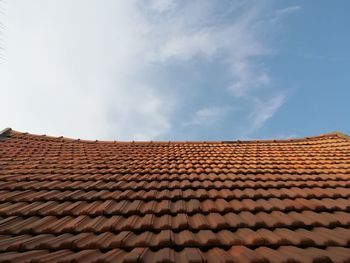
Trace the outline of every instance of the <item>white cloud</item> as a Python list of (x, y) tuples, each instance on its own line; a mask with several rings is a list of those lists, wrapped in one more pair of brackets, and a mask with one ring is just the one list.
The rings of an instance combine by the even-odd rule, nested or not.
[(301, 9), (301, 7), (299, 6), (291, 6), (289, 7), (277, 10), (276, 9), (276, 13), (275, 11), (276, 15), (280, 16), (281, 15), (289, 14), (297, 11)]
[(268, 100), (264, 101), (260, 100), (255, 100), (255, 109), (250, 115), (250, 116), (252, 123), (252, 128), (254, 129), (258, 129), (262, 127), (266, 121), (270, 119), (275, 113), (283, 104), (286, 98), (286, 96), (282, 94), (278, 94), (280, 95), (276, 95)]
[(232, 66), (231, 66), (235, 79), (234, 83), (228, 88), (235, 96), (241, 97), (246, 95), (255, 89), (264, 87), (270, 84), (270, 76), (264, 70), (255, 68), (254, 64), (248, 61), (237, 61), (233, 62)]
[[(261, 4), (230, 4), (223, 12), (219, 7), (224, 7), (212, 1), (186, 1), (182, 2), (169, 0), (130, 1), (64, 0), (51, 1), (41, 0), (13, 0), (5, 3), (6, 16), (2, 17), (4, 28), (4, 58), (0, 66), (0, 113), (0, 124), (25, 131), (72, 137), (127, 140), (138, 139), (155, 139), (175, 131), (183, 123), (197, 124), (210, 120), (225, 118), (226, 106), (218, 107), (207, 98), (198, 99), (205, 90), (201, 82), (195, 82), (195, 77), (209, 80), (215, 77), (228, 79), (225, 85), (218, 86), (216, 92), (224, 97), (230, 96), (259, 99), (253, 93), (261, 88), (270, 86), (273, 80), (263, 64), (257, 64), (255, 60), (270, 53), (259, 32), (270, 29), (261, 27), (265, 7)], [(261, 127), (266, 120), (270, 118), (280, 105), (276, 101), (267, 106), (265, 114), (251, 113), (255, 127)], [(190, 93), (192, 97), (188, 103), (196, 104), (186, 113), (187, 119), (176, 116), (184, 108), (183, 93)], [(228, 72), (217, 72), (210, 76), (201, 68), (205, 65), (213, 69), (222, 64)], [(247, 111), (257, 111), (255, 107)], [(198, 60), (199, 64), (190, 64)]]
[(186, 126), (207, 125), (211, 125), (216, 123), (218, 120), (222, 119), (223, 116), (229, 112), (230, 108), (231, 107), (225, 106), (212, 106), (210, 107), (202, 108), (198, 110), (194, 113), (194, 115), (190, 121), (183, 124)]
[(172, 9), (176, 6), (176, 4), (174, 0), (151, 0), (150, 3), (150, 8), (155, 11), (160, 12), (164, 12), (168, 11)]
[(110, 101), (111, 105), (109, 106), (110, 112), (108, 122), (111, 126), (111, 130), (116, 134), (120, 136), (115, 139), (124, 139), (131, 138), (135, 140), (147, 140), (161, 135), (165, 131), (169, 130), (171, 126), (168, 116), (169, 105), (167, 104), (165, 99), (155, 90), (150, 87), (142, 86), (135, 87), (131, 90), (123, 90), (124, 94), (119, 90), (117, 94)]
[(12, 107), (11, 113), (2, 115), (0, 121), (15, 128), (33, 132), (76, 137), (99, 138), (137, 139), (152, 138), (165, 131), (170, 127), (164, 103), (165, 98), (157, 91), (136, 80), (146, 74), (145, 67), (145, 57), (148, 41), (141, 41), (148, 36), (148, 25), (145, 18), (134, 3), (107, 1), (102, 5), (95, 1), (55, 1), (51, 2), (39, 1), (29, 3), (25, 1), (18, 1), (8, 6), (6, 40), (6, 58), (1, 69), (3, 76), (0, 80), (3, 94), (1, 103), (2, 111)]
[(290, 6), (285, 8), (279, 9), (275, 11), (271, 20), (271, 22), (276, 23), (280, 21), (284, 16), (287, 16), (300, 10), (301, 10), (301, 6), (296, 5), (294, 6)]
[[(175, 38), (172, 36), (164, 41), (164, 45), (161, 46), (159, 52), (157, 50), (153, 59), (163, 61), (174, 59), (179, 60), (188, 60), (200, 57), (209, 60), (224, 60), (231, 71), (232, 76), (232, 84), (228, 89), (235, 95), (241, 95), (247, 91), (261, 86), (269, 84), (269, 75), (263, 68), (258, 66), (254, 63), (254, 59), (261, 56), (269, 54), (269, 50), (263, 44), (256, 31), (256, 27), (265, 7), (261, 4), (257, 4), (244, 13), (240, 14), (230, 23), (217, 22), (209, 25), (204, 21), (187, 26), (176, 32)], [(210, 11), (203, 11), (204, 14)]]
[(202, 56), (209, 58), (214, 55), (218, 48), (216, 43), (213, 43), (213, 35), (207, 32), (198, 32), (191, 35), (186, 35), (180, 36), (173, 38), (163, 46), (161, 48), (159, 54), (159, 59), (162, 61), (173, 59), (187, 60), (192, 58), (197, 55)]

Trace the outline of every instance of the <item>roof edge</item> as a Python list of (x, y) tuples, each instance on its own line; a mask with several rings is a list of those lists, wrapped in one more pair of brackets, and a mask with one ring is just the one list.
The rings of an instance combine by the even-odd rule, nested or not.
[(307, 136), (294, 138), (278, 139), (261, 139), (253, 140), (255, 139), (249, 140), (242, 140), (224, 141), (221, 142), (225, 143), (258, 143), (275, 142), (279, 143), (290, 142), (295, 142), (306, 141), (311, 139), (315, 139), (330, 136), (336, 136), (348, 139), (349, 140), (350, 140), (350, 136), (347, 135), (340, 132), (335, 132), (337, 131), (333, 132), (330, 132), (317, 135)]
[(336, 131), (318, 135), (295, 138), (283, 139), (275, 139), (241, 140), (236, 140), (206, 141), (115, 141), (93, 140), (87, 140), (76, 138), (77, 139), (60, 136), (53, 136), (34, 134), (25, 132), (21, 132), (14, 130), (10, 128), (6, 128), (0, 132), (0, 140), (6, 139), (10, 136), (10, 132), (17, 134), (28, 135), (44, 139), (44, 138), (49, 139), (72, 142), (93, 143), (161, 143), (165, 144), (170, 143), (209, 143), (209, 144), (213, 143), (234, 144), (239, 143), (237, 144), (244, 143), (269, 143), (274, 142), (281, 143), (296, 142), (309, 141), (307, 140), (331, 136), (337, 136), (340, 138), (345, 139), (350, 142), (350, 137), (347, 135)]
[(338, 131), (334, 131), (333, 134), (337, 135), (337, 136), (342, 138), (345, 139), (350, 142), (350, 136), (344, 133)]
[(0, 141), (4, 140), (8, 138), (10, 133), (12, 130), (12, 129), (8, 127), (9, 128), (6, 128), (0, 131)]

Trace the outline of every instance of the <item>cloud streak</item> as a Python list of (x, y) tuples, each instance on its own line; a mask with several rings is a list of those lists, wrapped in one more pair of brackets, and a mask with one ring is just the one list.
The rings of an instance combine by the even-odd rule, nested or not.
[(276, 10), (275, 14), (278, 16), (279, 16), (292, 13), (297, 11), (301, 9), (301, 7), (299, 6), (291, 6), (281, 9)]
[(258, 129), (262, 127), (266, 121), (270, 119), (275, 113), (283, 104), (284, 103), (286, 98), (285, 95), (279, 94), (266, 101), (263, 102), (258, 100), (255, 104), (255, 108), (256, 109), (251, 112), (250, 117), (252, 121), (252, 128), (254, 129)]
[[(0, 65), (1, 112), (9, 112), (0, 117), (1, 124), (25, 131), (75, 137), (126, 140), (171, 139), (200, 139), (204, 136), (210, 138), (217, 135), (217, 124), (224, 130), (232, 130), (232, 114), (243, 108), (244, 115), (233, 117), (238, 121), (246, 120), (245, 129), (254, 132), (263, 126), (285, 102), (282, 91), (272, 88), (275, 82), (263, 63), (256, 63), (271, 52), (262, 33), (270, 29), (267, 23), (262, 23), (268, 5), (225, 1), (216, 2), (210, 1), (103, 1), (88, 0), (66, 1), (17, 1), (6, 2), (6, 29), (4, 33), (5, 57), (4, 63)], [(262, 103), (261, 89), (270, 99)], [(275, 11), (283, 14), (294, 10)], [(201, 133), (204, 126), (207, 133)], [(185, 130), (192, 126), (191, 131)]]

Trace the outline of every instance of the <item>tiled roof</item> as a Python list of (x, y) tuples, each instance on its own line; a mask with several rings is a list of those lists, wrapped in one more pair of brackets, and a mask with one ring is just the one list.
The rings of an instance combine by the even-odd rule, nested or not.
[(34, 135), (7, 130), (0, 137), (0, 262), (160, 262), (350, 262), (350, 142), (345, 136), (335, 133), (294, 140), (211, 142), (108, 142), (76, 140)]

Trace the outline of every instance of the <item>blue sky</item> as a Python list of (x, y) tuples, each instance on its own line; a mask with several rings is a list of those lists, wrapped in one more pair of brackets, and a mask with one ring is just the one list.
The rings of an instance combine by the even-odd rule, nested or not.
[(2, 24), (0, 74), (0, 123), (3, 128), (8, 127), (27, 132), (90, 139), (125, 140), (226, 140), (300, 137), (319, 134), (337, 130), (350, 134), (349, 108), (350, 88), (350, 2), (345, 0), (331, 1), (214, 1), (199, 0), (195, 1), (151, 0), (147, 1), (77, 0), (12, 0), (0, 2)]

